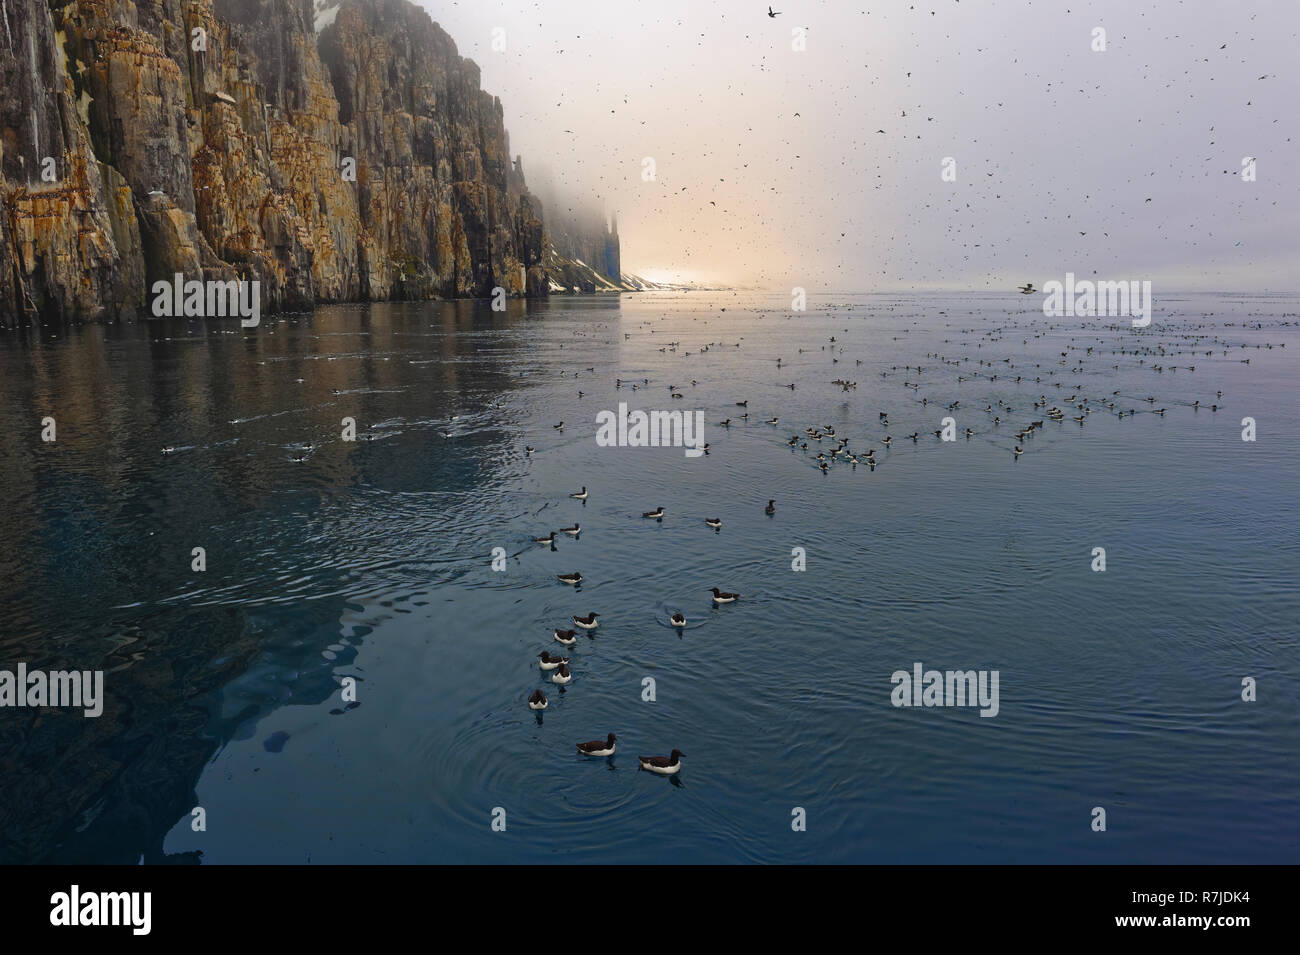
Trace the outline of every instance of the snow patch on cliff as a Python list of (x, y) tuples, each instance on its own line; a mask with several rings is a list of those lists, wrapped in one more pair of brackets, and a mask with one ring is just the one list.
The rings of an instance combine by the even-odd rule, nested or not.
[(314, 31), (318, 34), (328, 26), (333, 23), (339, 11), (341, 0), (313, 0), (314, 23)]

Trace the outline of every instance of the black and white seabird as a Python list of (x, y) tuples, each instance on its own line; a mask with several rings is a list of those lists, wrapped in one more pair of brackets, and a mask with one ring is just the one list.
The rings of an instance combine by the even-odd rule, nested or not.
[(610, 732), (605, 740), (598, 740), (576, 743), (577, 750), (583, 755), (597, 757), (605, 757), (614, 755), (616, 735)]
[(574, 523), (576, 524), (571, 527), (562, 528), (561, 531), (571, 536), (577, 537), (581, 531), (580, 524)]
[(570, 498), (581, 500), (586, 500), (588, 496), (588, 491), (584, 485), (579, 492), (571, 493)]
[(670, 617), (670, 623), (673, 627), (680, 628), (684, 627), (686, 624), (686, 619), (680, 611), (676, 611)]
[(638, 756), (639, 768), (663, 775), (673, 775), (679, 772), (681, 765), (680, 760), (685, 754), (674, 748), (669, 756)]
[[(539, 666), (542, 671), (550, 671), (555, 669), (562, 664), (567, 664), (569, 661), (569, 657), (551, 656), (548, 651), (542, 651), (539, 655)], [(573, 637), (573, 631), (561, 631), (557, 630), (555, 634), (566, 633)]]
[(765, 514), (770, 515), (768, 516), (775, 514), (775, 509), (774, 500), (769, 500), (769, 501), (765, 509)]
[(598, 613), (592, 612), (585, 616), (573, 615), (572, 620), (577, 626), (587, 630), (593, 630), (597, 628), (598, 624), (597, 619)]
[(551, 675), (551, 682), (562, 685), (567, 684), (571, 681), (571, 673), (567, 665), (561, 664), (559, 668)]
[(551, 532), (543, 537), (533, 538), (534, 542), (540, 544), (553, 544), (555, 539), (555, 532)]
[(547, 698), (542, 690), (538, 689), (528, 698), (528, 704), (531, 710), (543, 710), (549, 705)]
[(563, 645), (573, 645), (576, 641), (576, 633), (572, 630), (563, 630), (556, 628), (554, 631), (554, 639)]
[(734, 602), (739, 598), (740, 594), (720, 591), (717, 587), (711, 588), (712, 599), (714, 603), (719, 604)]
[(664, 513), (664, 508), (660, 505), (656, 510), (642, 513), (642, 518), (649, 519), (661, 520)]
[(706, 525), (711, 528), (718, 529), (723, 525), (721, 519), (715, 518), (707, 518), (705, 521)]
[(572, 572), (574, 573), (556, 575), (558, 581), (565, 584), (572, 585), (579, 584), (583, 578), (579, 572)]

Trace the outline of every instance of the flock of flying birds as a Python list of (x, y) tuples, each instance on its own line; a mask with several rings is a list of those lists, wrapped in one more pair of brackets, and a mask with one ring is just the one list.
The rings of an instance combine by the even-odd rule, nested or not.
[[(1295, 147), (1283, 121), (1295, 85), (1272, 68), (1280, 43), (1296, 43), (1296, 20), (1239, 9), (1231, 22), (1185, 10), (1183, 0), (1147, 5), (1111, 25), (1107, 51), (1093, 50), (1090, 14), (1064, 6), (1026, 16), (1015, 0), (963, 3), (733, 5), (723, 0), (700, 0), (678, 15), (649, 4), (577, 31), (553, 29), (555, 13), (530, 23), (545, 40), (481, 59), (489, 85), (500, 91), (550, 221), (587, 208), (616, 209), (663, 281), (690, 281), (704, 259), (713, 271), (751, 278), (760, 288), (783, 284), (792, 260), (815, 263), (828, 273), (818, 283), (861, 288), (863, 275), (903, 287), (955, 282), (997, 289), (1006, 276), (1067, 258), (1087, 264), (1078, 271), (1107, 274), (1158, 242), (1227, 278), (1252, 266), (1253, 223), (1281, 226), (1287, 195), (1268, 182), (1232, 183), (1240, 156), (1290, 154)], [(1073, 127), (1123, 140), (1113, 151), (1057, 149), (1054, 138), (1025, 135), (1047, 118), (1069, 117)], [(952, 182), (940, 179), (940, 161), (951, 155), (959, 170)], [(808, 31), (806, 53), (791, 50), (791, 30)], [(643, 180), (641, 159), (657, 159), (657, 178)]]

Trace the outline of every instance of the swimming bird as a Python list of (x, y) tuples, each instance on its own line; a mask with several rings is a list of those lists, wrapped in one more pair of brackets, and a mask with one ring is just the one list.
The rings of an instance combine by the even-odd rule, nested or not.
[(770, 425), (777, 425), (779, 422), (779, 417), (773, 417), (766, 422)]
[(576, 743), (577, 750), (585, 756), (604, 757), (614, 755), (616, 735), (610, 732), (605, 740), (598, 740)]
[(538, 689), (528, 698), (528, 704), (531, 710), (543, 710), (549, 705), (547, 698), (542, 690)]
[(584, 617), (575, 615), (571, 618), (576, 625), (587, 630), (593, 630), (597, 628), (598, 624), (597, 620), (598, 614), (593, 611)]
[(567, 684), (571, 681), (571, 673), (567, 665), (561, 664), (557, 670), (551, 675), (551, 682), (562, 685)]
[(580, 524), (576, 523), (573, 527), (562, 528), (561, 531), (571, 536), (577, 537), (581, 531)]
[(715, 518), (709, 518), (704, 521), (709, 528), (719, 529), (722, 525), (721, 519)]
[(569, 574), (562, 574), (556, 575), (558, 581), (565, 584), (572, 585), (579, 584), (583, 578), (579, 572), (574, 572)]
[(642, 756), (638, 757), (640, 768), (662, 775), (673, 775), (679, 772), (681, 765), (680, 760), (685, 754), (674, 748), (669, 756)]
[(544, 537), (535, 538), (533, 539), (535, 543), (548, 545), (554, 543), (555, 537), (555, 532), (551, 532)]
[(556, 628), (554, 631), (554, 639), (563, 645), (569, 646), (576, 642), (576, 632), (573, 630), (563, 630)]
[(1013, 455), (1018, 456), (1023, 453), (1023, 449), (1016, 445), (1013, 449)]
[(174, 453), (175, 449), (173, 446), (168, 446), (161, 449), (162, 453), (165, 455), (169, 454)]
[(686, 625), (686, 619), (680, 611), (676, 611), (670, 617), (670, 624), (674, 627), (681, 628)]
[(662, 519), (664, 512), (664, 508), (660, 505), (656, 510), (642, 513), (642, 517), (648, 519), (653, 519), (658, 520)]
[(1036, 291), (1033, 286), (1032, 281), (1023, 286), (1018, 289), (1022, 294), (1031, 294)]
[(525, 454), (531, 456), (535, 452), (535, 448), (531, 446), (525, 446)]
[(564, 427), (564, 423), (562, 420), (559, 424), (553, 425), (553, 429), (559, 432), (562, 432)]
[(574, 499), (585, 500), (588, 498), (588, 491), (584, 485), (579, 492), (571, 493), (570, 497)]
[(713, 603), (720, 604), (733, 602), (738, 599), (740, 595), (736, 593), (723, 592), (714, 586), (711, 590)]
[[(550, 671), (555, 669), (562, 664), (566, 664), (570, 661), (568, 657), (552, 656), (546, 651), (542, 651), (539, 655), (539, 667), (544, 671)], [(561, 631), (557, 630), (555, 634), (566, 633), (572, 638), (574, 635), (573, 631)]]
[(770, 516), (774, 514), (775, 512), (774, 500), (769, 500), (764, 513)]

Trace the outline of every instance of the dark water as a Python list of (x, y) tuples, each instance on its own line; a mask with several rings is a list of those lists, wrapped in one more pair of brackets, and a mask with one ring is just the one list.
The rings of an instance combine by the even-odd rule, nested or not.
[[(67, 710), (0, 709), (0, 859), (10, 861), (403, 862), (629, 861), (1296, 862), (1300, 797), (1297, 302), (1258, 296), (1165, 296), (1145, 331), (1093, 319), (1049, 320), (1019, 296), (834, 296), (791, 314), (788, 299), (695, 293), (513, 304), (504, 315), (477, 304), (347, 307), (265, 321), (257, 330), (195, 322), (0, 333), (0, 487), (7, 505), (0, 535), (0, 667), (104, 669), (106, 709), (98, 720)], [(678, 448), (597, 448), (594, 416), (622, 401), (634, 409), (704, 410), (710, 455), (690, 460)], [(1000, 712), (891, 706), (892, 672), (925, 668), (999, 670)], [(553, 628), (594, 609), (603, 623), (570, 651), (575, 678), (562, 694), (534, 665)], [(817, 471), (812, 454), (785, 446), (792, 433), (828, 424), (881, 464)], [(1040, 394), (1068, 412), (1010, 453)], [(675, 780), (637, 771), (636, 755), (687, 753)], [(618, 733), (613, 760), (580, 758), (573, 743)], [(956, 424), (977, 434), (948, 444), (932, 436), (954, 400)], [(530, 539), (577, 521), (584, 533), (549, 550)], [(1078, 385), (1094, 411), (1080, 427), (1065, 399)], [(709, 586), (742, 592), (738, 604), (712, 609)], [(539, 686), (552, 699), (540, 722), (524, 701)], [(1001, 400), (1014, 408), (995, 429), (985, 406)], [(373, 440), (340, 441), (342, 416)], [(576, 569), (587, 578), (576, 592), (552, 576)], [(40, 442), (43, 416), (56, 417), (57, 442)], [(1107, 572), (1091, 572), (1092, 548), (1106, 548)], [(1242, 702), (1242, 678), (1258, 680), (1258, 701)], [(1257, 419), (1258, 441), (1240, 440), (1244, 416)], [(807, 832), (791, 831), (792, 808), (807, 810)], [(193, 547), (206, 547), (207, 571), (191, 571)], [(1090, 829), (1095, 806), (1107, 809), (1107, 832)], [(680, 636), (666, 621), (679, 608), (690, 621)], [(356, 706), (340, 696), (346, 677), (356, 679)], [(191, 809), (203, 807), (207, 831), (191, 830)], [(807, 570), (791, 570), (793, 548), (806, 549)], [(490, 567), (495, 547), (511, 556), (500, 574)], [(506, 831), (491, 830), (495, 806), (506, 810)], [(663, 504), (662, 523), (638, 516)]]

